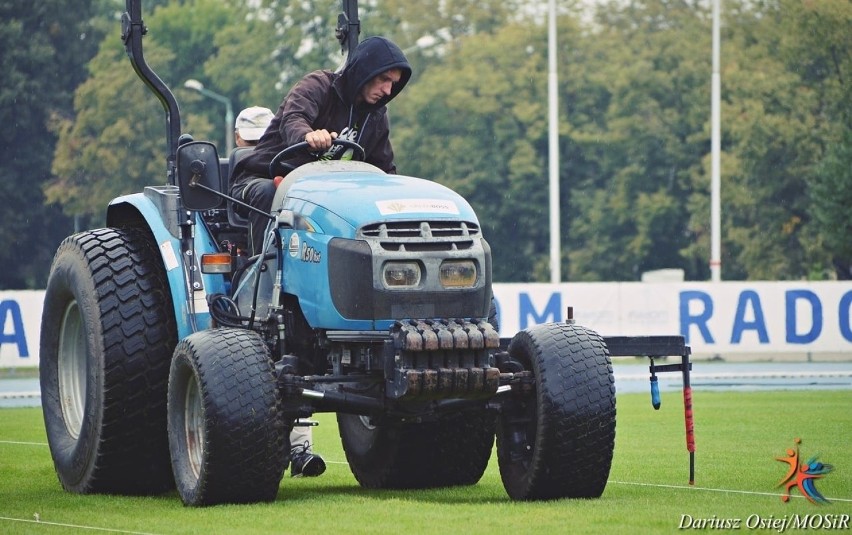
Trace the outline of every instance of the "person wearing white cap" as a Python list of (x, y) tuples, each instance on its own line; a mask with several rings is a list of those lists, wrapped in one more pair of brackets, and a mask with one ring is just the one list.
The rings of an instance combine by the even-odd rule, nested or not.
[(237, 117), (235, 123), (235, 143), (237, 147), (255, 146), (274, 117), (273, 113), (269, 108), (257, 106), (253, 106), (242, 110)]
[[(312, 448), (312, 428), (309, 422), (302, 422), (298, 419), (290, 435), (291, 451), (291, 477), (315, 477), (321, 475), (326, 469), (326, 464), (320, 455), (313, 453)], [(242, 110), (235, 121), (235, 142), (237, 147), (252, 147), (256, 145), (275, 116), (269, 108), (254, 106)]]

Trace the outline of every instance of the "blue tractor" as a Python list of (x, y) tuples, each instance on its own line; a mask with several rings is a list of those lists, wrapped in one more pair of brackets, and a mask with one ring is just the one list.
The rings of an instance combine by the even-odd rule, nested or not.
[[(336, 412), (341, 441), (350, 469), (361, 486), (374, 489), (439, 487), (477, 484), (490, 459), (495, 441), (501, 477), (508, 495), (515, 500), (600, 497), (609, 476), (615, 437), (615, 389), (609, 349), (603, 337), (570, 321), (539, 325), (517, 333), (510, 339), (500, 339), (491, 287), (491, 252), (476, 214), (463, 197), (433, 181), (386, 173), (362, 161), (319, 161), (296, 168), (278, 188), (262, 254), (247, 259), (237, 245), (248, 238), (245, 224), (227, 194), (230, 159), (220, 158), (212, 144), (180, 135), (180, 114), (174, 95), (143, 60), (141, 0), (128, 0), (121, 33), (133, 67), (165, 107), (167, 128), (167, 184), (113, 200), (107, 210), (107, 227), (71, 235), (60, 245), (53, 261), (44, 306), (40, 355), (43, 413), (55, 469), (64, 489), (80, 493), (152, 494), (176, 487), (185, 505), (274, 501), (289, 460), (289, 432), (299, 419), (323, 412)], [(351, 51), (358, 39), (357, 3), (345, 0), (337, 32), (343, 47)]]

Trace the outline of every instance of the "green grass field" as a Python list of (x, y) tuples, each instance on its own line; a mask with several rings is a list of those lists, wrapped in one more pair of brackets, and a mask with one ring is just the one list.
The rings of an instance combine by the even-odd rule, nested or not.
[[(315, 431), (316, 448), (329, 462), (327, 473), (316, 479), (284, 479), (275, 503), (193, 509), (184, 507), (175, 492), (155, 497), (132, 497), (70, 494), (62, 491), (53, 470), (39, 408), (0, 409), (0, 533), (86, 533), (99, 531), (129, 533), (417, 533), (664, 533), (677, 531), (684, 514), (694, 519), (741, 519), (741, 531), (749, 531), (747, 522), (791, 519), (796, 515), (850, 515), (852, 504), (852, 391), (785, 391), (745, 393), (695, 391), (694, 400), (697, 453), (695, 487), (688, 487), (688, 456), (685, 446), (682, 400), (679, 392), (664, 392), (662, 409), (654, 412), (647, 395), (619, 394), (615, 456), (608, 486), (600, 499), (522, 503), (509, 501), (502, 487), (495, 456), (479, 484), (471, 487), (417, 491), (369, 491), (360, 489), (345, 463), (333, 415), (316, 415), (321, 424)], [(783, 503), (777, 485), (786, 473), (787, 464), (774, 460), (794, 446), (794, 438), (801, 438), (802, 461), (816, 455), (835, 469), (815, 485), (832, 503), (821, 507), (807, 502), (795, 489), (790, 503)]]

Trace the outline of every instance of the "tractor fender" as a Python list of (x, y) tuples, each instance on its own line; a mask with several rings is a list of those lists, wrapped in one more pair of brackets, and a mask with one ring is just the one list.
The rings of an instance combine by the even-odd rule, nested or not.
[[(210, 328), (211, 324), (207, 296), (216, 293), (227, 293), (226, 280), (220, 275), (202, 275), (197, 265), (195, 271), (195, 282), (200, 284), (190, 291), (185, 260), (187, 256), (194, 261), (205, 253), (217, 251), (215, 243), (204, 225), (195, 224), (194, 250), (192, 255), (182, 254), (178, 214), (177, 188), (166, 186), (162, 188), (146, 188), (145, 193), (133, 194), (116, 198), (109, 205), (107, 211), (107, 225), (113, 227), (141, 227), (150, 231), (157, 245), (167, 278), (178, 329), (178, 338), (182, 339), (196, 331)], [(196, 218), (195, 213), (185, 217)]]

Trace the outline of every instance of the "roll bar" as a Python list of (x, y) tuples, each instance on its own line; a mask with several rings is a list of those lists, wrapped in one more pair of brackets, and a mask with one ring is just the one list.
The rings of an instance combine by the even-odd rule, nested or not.
[(168, 183), (172, 185), (176, 184), (175, 170), (176, 154), (181, 127), (180, 113), (178, 105), (174, 95), (169, 88), (162, 80), (149, 66), (145, 60), (143, 51), (142, 38), (147, 32), (141, 17), (141, 0), (126, 0), (126, 12), (121, 15), (121, 37), (134, 69), (137, 74), (162, 103), (166, 114), (167, 154), (167, 169)]

